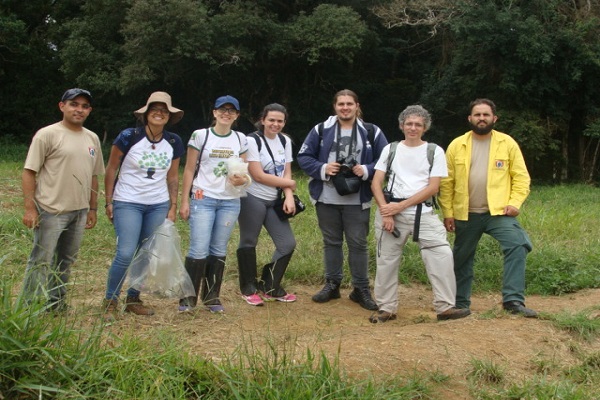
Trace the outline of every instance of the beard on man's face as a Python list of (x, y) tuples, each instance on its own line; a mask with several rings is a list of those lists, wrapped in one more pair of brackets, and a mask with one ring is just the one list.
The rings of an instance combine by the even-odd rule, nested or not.
[(490, 133), (494, 127), (495, 123), (492, 123), (481, 126), (482, 125), (476, 125), (472, 123), (469, 123), (473, 132), (479, 135), (486, 135)]

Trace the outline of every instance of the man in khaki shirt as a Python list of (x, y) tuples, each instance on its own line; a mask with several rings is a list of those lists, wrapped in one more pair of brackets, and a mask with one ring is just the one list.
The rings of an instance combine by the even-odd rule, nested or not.
[(34, 136), (26, 159), (22, 176), (22, 185), (25, 212), (23, 218), (23, 223), (34, 230), (33, 248), (27, 264), (22, 293), (26, 300), (42, 299), (50, 309), (61, 311), (65, 309), (66, 286), (68, 282), (71, 265), (75, 262), (84, 230), (93, 228), (97, 221), (97, 209), (98, 175), (104, 174), (104, 167), (100, 141), (95, 133), (82, 126), (91, 112), (91, 93), (86, 90), (76, 88), (65, 91), (58, 105), (63, 115), (62, 121), (42, 128)]

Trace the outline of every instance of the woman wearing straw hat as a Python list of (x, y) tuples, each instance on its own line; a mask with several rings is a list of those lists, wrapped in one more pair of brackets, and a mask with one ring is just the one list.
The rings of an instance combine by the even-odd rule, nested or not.
[[(103, 305), (106, 320), (113, 320), (118, 309), (118, 300), (122, 285), (136, 251), (147, 238), (164, 222), (165, 218), (175, 221), (177, 210), (178, 182), (178, 170), (180, 159), (184, 152), (183, 142), (177, 134), (165, 130), (166, 124), (174, 124), (180, 121), (185, 112), (172, 106), (171, 96), (164, 92), (153, 92), (148, 99), (146, 105), (134, 112), (140, 126), (123, 130), (113, 142), (105, 173), (106, 214), (114, 226), (117, 238), (116, 254), (108, 273), (107, 288)], [(140, 315), (153, 315), (155, 311), (141, 303), (139, 290), (128, 288), (125, 311)]]

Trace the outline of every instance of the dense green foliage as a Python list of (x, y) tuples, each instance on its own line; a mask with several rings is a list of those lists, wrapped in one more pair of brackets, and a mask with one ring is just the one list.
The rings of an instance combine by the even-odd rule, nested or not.
[(0, 106), (3, 112), (0, 129), (27, 143), (34, 131), (59, 117), (55, 104), (66, 87), (81, 86), (93, 91), (95, 103), (88, 125), (108, 141), (134, 122), (131, 112), (141, 106), (152, 90), (165, 90), (172, 94), (175, 105), (185, 110), (187, 115), (174, 129), (186, 139), (192, 130), (210, 123), (210, 109), (214, 98), (227, 92), (238, 97), (243, 107), (239, 128), (249, 132), (261, 108), (272, 101), (287, 105), (291, 115), (287, 130), (300, 143), (309, 129), (331, 112), (331, 98), (336, 91), (348, 87), (358, 92), (366, 119), (381, 126), (390, 138), (398, 137), (396, 114), (409, 104), (422, 103), (434, 113), (434, 125), (428, 138), (444, 146), (466, 129), (467, 104), (475, 97), (490, 97), (499, 104), (499, 129), (513, 134), (522, 145), (533, 176), (537, 181), (574, 181), (597, 182), (600, 156), (600, 92), (596, 90), (600, 83), (600, 1), (532, 0), (426, 0), (327, 1), (299, 0), (288, 1), (204, 0), (31, 0), (27, 1), (5, 0), (0, 5)]

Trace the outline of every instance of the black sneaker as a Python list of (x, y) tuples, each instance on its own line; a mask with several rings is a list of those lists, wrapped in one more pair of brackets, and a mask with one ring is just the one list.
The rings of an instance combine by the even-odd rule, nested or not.
[(364, 308), (368, 310), (374, 311), (378, 310), (378, 307), (374, 300), (372, 299), (370, 291), (368, 287), (362, 288), (354, 288), (354, 289), (349, 296), (350, 300), (360, 304)]
[(328, 279), (325, 285), (318, 293), (311, 297), (314, 302), (323, 303), (327, 302), (333, 299), (338, 299), (341, 297), (339, 289), (340, 284)]
[(513, 314), (517, 315), (521, 315), (527, 318), (537, 318), (537, 312), (531, 309), (526, 307), (525, 304), (519, 301), (509, 301), (503, 303), (503, 309)]

